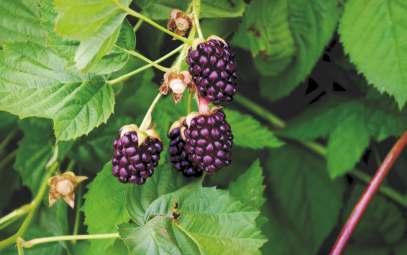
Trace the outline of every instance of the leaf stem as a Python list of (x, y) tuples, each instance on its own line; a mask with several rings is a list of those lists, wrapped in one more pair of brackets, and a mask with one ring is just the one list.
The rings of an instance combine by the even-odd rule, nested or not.
[(159, 92), (151, 104), (144, 117), (141, 124), (140, 125), (140, 129), (143, 130), (147, 130), (149, 127), (151, 123), (152, 117), (152, 113), (156, 105), (161, 97), (161, 93)]
[[(288, 125), (282, 119), (272, 113), (268, 110), (258, 104), (243, 96), (240, 95), (235, 97), (236, 101), (241, 105), (259, 116), (263, 118), (272, 126), (276, 127), (280, 129), (284, 128)], [(385, 196), (402, 206), (402, 207), (407, 208), (407, 197), (401, 194), (395, 190), (389, 187), (382, 185), (380, 188), (380, 192)], [(326, 147), (316, 142), (312, 141), (297, 141), (305, 147), (324, 158), (327, 156)], [(355, 169), (348, 173), (355, 178), (365, 183), (369, 183), (370, 179), (369, 175), (365, 174), (360, 170)], [(280, 136), (280, 138), (285, 138)]]
[(136, 23), (133, 28), (133, 31), (134, 33), (138, 31), (138, 30), (141, 26), (143, 22), (142, 18), (141, 20), (140, 18)]
[(105, 234), (100, 234), (78, 235), (67, 235), (57, 236), (38, 238), (33, 239), (28, 241), (23, 241), (21, 245), (25, 248), (31, 248), (36, 245), (52, 242), (64, 241), (83, 240), (90, 240), (111, 239), (115, 239), (120, 238), (119, 233), (109, 233)]
[(184, 45), (182, 45), (178, 47), (165, 55), (154, 61), (148, 64), (138, 68), (130, 72), (112, 80), (108, 80), (107, 82), (108, 84), (113, 85), (122, 82), (126, 80), (132, 76), (137, 74), (169, 58), (173, 56), (177, 53), (183, 49)]
[(11, 152), (5, 157), (0, 161), (0, 170), (4, 168), (6, 166), (15, 158), (17, 153), (17, 149)]
[(156, 61), (151, 60), (140, 53), (137, 52), (133, 50), (129, 50), (119, 47), (121, 46), (116, 45), (114, 46), (125, 52), (142, 60), (150, 64), (154, 67), (164, 72), (170, 71), (168, 70), (170, 69), (163, 66), (162, 66), (155, 62)]
[(174, 38), (179, 40), (186, 44), (192, 44), (192, 41), (173, 32), (167, 29), (156, 22), (138, 12), (135, 11), (128, 7), (121, 4), (116, 0), (115, 1), (116, 5), (121, 9), (127, 13), (129, 15), (137, 18), (156, 28), (161, 31), (168, 34)]
[(353, 209), (351, 214), (347, 220), (340, 233), (329, 255), (340, 255), (343, 251), (347, 244), (353, 232), (374, 196), (377, 192), (385, 177), (387, 176), (395, 162), (401, 154), (407, 145), (407, 132), (405, 132), (397, 141), (389, 152), (384, 160), (378, 169), (374, 177), (370, 181), (359, 200)]

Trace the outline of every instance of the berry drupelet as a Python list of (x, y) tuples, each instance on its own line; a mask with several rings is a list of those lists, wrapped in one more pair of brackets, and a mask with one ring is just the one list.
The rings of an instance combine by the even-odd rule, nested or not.
[(191, 161), (189, 159), (186, 151), (185, 150), (185, 145), (186, 143), (181, 135), (181, 128), (184, 127), (185, 123), (184, 119), (182, 119), (174, 123), (170, 129), (168, 136), (170, 140), (169, 150), (169, 154), (170, 160), (174, 168), (182, 172), (184, 176), (189, 177), (198, 177), (202, 175), (202, 171), (196, 167), (192, 165)]
[(160, 140), (153, 130), (142, 131), (135, 125), (127, 125), (122, 128), (118, 137), (114, 142), (113, 146), (114, 148), (114, 153), (112, 163), (112, 174), (118, 178), (120, 182), (127, 183), (144, 184), (148, 177), (152, 176), (154, 169), (158, 164), (163, 146)]
[(207, 113), (200, 113), (202, 114), (193, 113), (187, 116), (186, 121), (187, 128), (184, 129), (185, 145), (185, 150), (191, 163), (200, 170), (212, 173), (221, 168), (227, 166), (231, 163), (231, 150), (233, 142), (233, 138), (230, 126), (227, 122), (223, 110), (219, 108), (215, 108)]
[(236, 66), (233, 54), (228, 44), (219, 38), (210, 38), (208, 40), (199, 44), (193, 49), (189, 49), (187, 60), (189, 67), (189, 71), (201, 97), (203, 97), (215, 104), (223, 104), (232, 101), (234, 95), (237, 91), (237, 87)]

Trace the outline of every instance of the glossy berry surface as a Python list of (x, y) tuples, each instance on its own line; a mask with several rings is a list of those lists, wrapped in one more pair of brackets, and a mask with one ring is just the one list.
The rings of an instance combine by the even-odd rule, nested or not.
[(224, 112), (222, 110), (218, 109), (209, 114), (201, 114), (191, 119), (190, 124), (187, 129), (184, 130), (184, 134), (186, 139), (185, 149), (192, 164), (201, 170), (210, 173), (212, 173), (230, 164), (231, 162), (231, 150), (233, 142), (233, 138), (230, 126), (226, 121)]
[(115, 140), (113, 144), (114, 149), (114, 153), (112, 161), (112, 174), (118, 178), (120, 182), (127, 183), (144, 184), (147, 178), (153, 175), (154, 169), (158, 164), (160, 157), (160, 153), (163, 147), (162, 143), (159, 139), (151, 137), (147, 137), (139, 147), (138, 142), (138, 137), (137, 132), (133, 131), (126, 133)]
[(184, 176), (189, 177), (198, 177), (202, 175), (202, 171), (192, 165), (191, 161), (189, 159), (186, 151), (185, 150), (185, 145), (186, 143), (181, 136), (181, 130), (178, 126), (170, 131), (168, 136), (170, 140), (169, 153), (170, 160), (174, 168), (182, 172)]
[(228, 44), (220, 40), (215, 39), (211, 39), (197, 45), (196, 49), (190, 49), (188, 53), (187, 60), (189, 67), (189, 71), (192, 76), (193, 80), (196, 85), (200, 95), (210, 101), (216, 104), (222, 104), (232, 101), (233, 95), (237, 92), (236, 71), (236, 66), (233, 54)]

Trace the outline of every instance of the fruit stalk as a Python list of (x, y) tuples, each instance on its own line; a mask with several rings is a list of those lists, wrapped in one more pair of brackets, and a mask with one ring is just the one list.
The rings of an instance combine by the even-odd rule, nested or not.
[(381, 165), (378, 169), (375, 175), (371, 180), (357, 203), (342, 229), (329, 255), (340, 255), (343, 251), (347, 244), (352, 234), (371, 201), (378, 190), (385, 177), (387, 176), (395, 162), (403, 151), (407, 144), (407, 132), (405, 132), (397, 141), (385, 158)]

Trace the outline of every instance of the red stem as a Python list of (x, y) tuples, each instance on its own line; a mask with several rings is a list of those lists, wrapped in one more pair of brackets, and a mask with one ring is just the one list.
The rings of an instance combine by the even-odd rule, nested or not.
[(198, 103), (199, 113), (204, 114), (209, 112), (209, 102), (206, 98), (198, 96)]
[(368, 206), (370, 202), (378, 190), (381, 184), (391, 169), (395, 162), (402, 152), (407, 144), (407, 132), (405, 132), (397, 141), (392, 148), (378, 169), (375, 175), (371, 180), (357, 203), (354, 208), (346, 223), (343, 227), (332, 249), (331, 250), (330, 255), (341, 255), (349, 240), (353, 232), (360, 220)]

